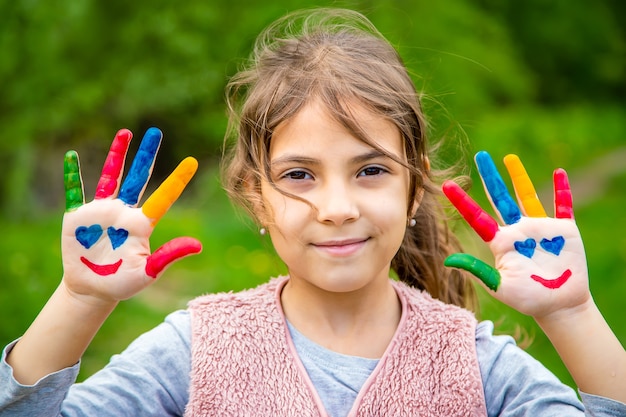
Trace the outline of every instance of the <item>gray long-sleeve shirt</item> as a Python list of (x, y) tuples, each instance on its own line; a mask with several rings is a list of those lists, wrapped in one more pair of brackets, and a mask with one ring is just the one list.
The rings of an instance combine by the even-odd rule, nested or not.
[[(90, 416), (109, 417), (125, 415), (142, 416), (183, 416), (188, 399), (189, 377), (191, 366), (191, 333), (189, 312), (182, 310), (170, 314), (163, 323), (136, 339), (123, 353), (113, 356), (107, 366), (82, 383), (74, 384), (80, 364), (46, 376), (32, 386), (21, 385), (13, 378), (12, 370), (5, 360), (14, 342), (4, 349), (0, 364), (0, 417), (11, 416), (46, 417), (62, 415), (67, 417)], [(479, 324), (476, 333), (476, 344), (488, 415), (505, 417), (512, 416), (626, 416), (626, 404), (581, 392), (582, 404), (573, 389), (563, 384), (541, 364), (515, 345), (511, 336), (493, 336), (493, 324), (487, 321)]]

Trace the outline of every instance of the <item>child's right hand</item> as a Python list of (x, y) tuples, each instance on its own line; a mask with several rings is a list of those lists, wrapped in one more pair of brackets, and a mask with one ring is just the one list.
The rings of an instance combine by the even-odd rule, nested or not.
[(145, 134), (124, 182), (120, 187), (126, 154), (133, 134), (124, 128), (116, 134), (105, 163), (98, 183), (94, 200), (85, 204), (77, 152), (69, 151), (65, 157), (65, 171), (66, 211), (64, 216), (62, 232), (63, 284), (72, 295), (89, 301), (116, 302), (133, 296), (154, 282), (164, 269), (178, 259), (201, 251), (201, 243), (194, 238), (182, 237), (171, 240), (151, 254), (149, 239), (156, 223), (177, 199), (197, 170), (197, 161), (190, 157), (183, 160), (180, 164), (139, 209), (138, 204), (149, 180), (162, 137), (161, 130), (151, 127)]

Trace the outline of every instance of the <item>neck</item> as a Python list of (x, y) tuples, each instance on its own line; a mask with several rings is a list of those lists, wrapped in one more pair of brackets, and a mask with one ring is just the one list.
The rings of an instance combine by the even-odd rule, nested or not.
[(328, 292), (305, 281), (291, 279), (284, 287), (281, 296), (281, 301), (286, 317), (301, 333), (314, 342), (334, 351), (345, 354), (373, 358), (380, 358), (394, 335), (401, 316), (401, 305), (394, 288), (388, 279), (374, 282), (365, 287), (355, 291), (342, 293)]

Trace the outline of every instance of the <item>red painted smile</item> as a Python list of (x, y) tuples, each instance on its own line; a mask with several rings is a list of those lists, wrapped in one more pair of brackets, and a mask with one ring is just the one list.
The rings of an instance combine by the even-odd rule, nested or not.
[(90, 261), (84, 257), (80, 257), (80, 261), (88, 267), (95, 273), (102, 276), (110, 275), (116, 273), (122, 263), (122, 259), (118, 260), (115, 264), (101, 265), (95, 264)]
[(570, 278), (572, 274), (571, 270), (567, 269), (559, 278), (552, 280), (548, 280), (543, 278), (536, 275), (531, 275), (532, 279), (538, 282), (547, 288), (551, 289), (555, 289), (559, 288)]

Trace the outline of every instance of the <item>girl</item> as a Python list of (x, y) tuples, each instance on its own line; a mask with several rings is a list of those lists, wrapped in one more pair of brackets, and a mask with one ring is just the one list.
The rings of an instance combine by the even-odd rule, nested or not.
[[(86, 382), (73, 385), (82, 353), (115, 305), (153, 283), (173, 261), (200, 251), (200, 243), (191, 238), (176, 238), (151, 254), (148, 239), (156, 223), (180, 194), (195, 171), (195, 159), (186, 159), (140, 208), (138, 203), (148, 180), (161, 137), (157, 128), (148, 130), (124, 182), (119, 186), (131, 132), (122, 129), (115, 137), (93, 201), (85, 205), (76, 153), (66, 155), (66, 210), (62, 240), (64, 275), (58, 288), (24, 336), (5, 348), (1, 360), (0, 415), (293, 416), (451, 416), (626, 415), (626, 353), (596, 308), (589, 293), (583, 247), (574, 219), (565, 171), (555, 172), (555, 218), (547, 218), (517, 157), (506, 158), (520, 206), (510, 198), (490, 157), (483, 152), (476, 156), (480, 174), (503, 225), (492, 219), (453, 182), (446, 182), (443, 191), (494, 252), (496, 269), (459, 252), (458, 244), (445, 227), (427, 151), (426, 128), (417, 93), (395, 51), (363, 16), (351, 11), (321, 10), (290, 16), (269, 27), (257, 41), (251, 66), (234, 77), (228, 87), (231, 125), (237, 139), (225, 171), (226, 188), (233, 199), (245, 205), (271, 240), (290, 273), (249, 291), (198, 297), (185, 310), (173, 313), (160, 326), (143, 335)], [(461, 270), (443, 267), (447, 265), (472, 272), (502, 301), (535, 318), (553, 342), (578, 385), (582, 399), (514, 345), (511, 338), (492, 335), (492, 323), (477, 323), (469, 308), (475, 297)], [(392, 270), (400, 280), (389, 279)]]

